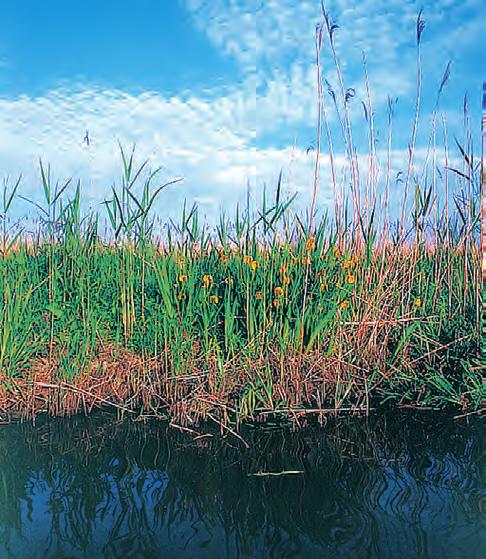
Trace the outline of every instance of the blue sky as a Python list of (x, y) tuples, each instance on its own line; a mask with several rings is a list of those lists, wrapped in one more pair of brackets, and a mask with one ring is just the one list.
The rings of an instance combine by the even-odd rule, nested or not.
[(70, 87), (75, 84), (119, 89), (132, 93), (138, 93), (148, 90), (174, 95), (195, 84), (198, 90), (237, 80), (238, 70), (234, 62), (213, 46), (203, 33), (194, 29), (190, 13), (181, 3), (169, 1), (139, 0), (114, 2), (101, 2), (97, 0), (84, 0), (80, 2), (68, 2), (61, 0), (27, 1), (13, 1), (2, 15), (2, 36), (0, 50), (4, 64), (2, 75), (2, 95), (14, 96), (22, 94), (41, 95), (60, 86)]
[[(215, 215), (221, 206), (229, 208), (244, 196), (248, 183), (256, 197), (265, 183), (271, 187), (282, 168), (287, 191), (298, 191), (304, 206), (312, 186), (312, 155), (305, 152), (315, 141), (316, 107), (314, 29), (320, 18), (320, 0), (121, 0), (117, 2), (42, 0), (11, 0), (3, 4), (0, 26), (0, 177), (24, 176), (23, 193), (36, 199), (39, 195), (38, 158), (50, 163), (54, 178), (80, 177), (85, 198), (95, 208), (109, 193), (110, 186), (120, 173), (118, 141), (128, 147), (136, 143), (138, 161), (148, 158), (153, 166), (162, 165), (166, 178), (183, 177), (185, 181), (168, 193), (160, 212), (177, 214), (184, 198), (198, 202), (206, 215)], [(394, 171), (402, 168), (411, 132), (416, 86), (415, 17), (422, 6), (426, 23), (422, 48), (423, 72), (423, 97), (415, 173), (420, 174), (420, 164), (425, 157), (436, 93), (448, 60), (452, 61), (451, 76), (441, 100), (440, 110), (446, 117), (449, 137), (462, 136), (462, 100), (467, 92), (478, 152), (482, 79), (486, 79), (486, 62), (481, 47), (486, 11), (481, 0), (398, 1), (394, 0), (335, 0), (326, 4), (331, 16), (340, 26), (336, 33), (336, 44), (347, 86), (355, 88), (357, 94), (350, 107), (360, 153), (365, 154), (367, 138), (361, 100), (366, 100), (361, 53), (366, 52), (377, 131), (377, 152), (383, 163), (387, 129), (387, 97), (399, 98), (395, 109), (393, 159)], [(324, 156), (321, 165), (320, 203), (324, 206), (332, 199), (328, 161)], [(322, 53), (324, 75), (335, 87), (336, 79), (326, 42)], [(340, 153), (339, 126), (326, 97), (339, 160)], [(91, 137), (90, 146), (82, 142), (87, 128)], [(32, 211), (19, 203), (15, 212)]]

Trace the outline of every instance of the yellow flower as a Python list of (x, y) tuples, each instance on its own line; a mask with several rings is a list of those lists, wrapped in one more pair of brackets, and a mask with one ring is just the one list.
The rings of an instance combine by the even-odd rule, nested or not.
[(287, 286), (290, 284), (291, 280), (292, 279), (288, 276), (284, 276), (283, 280), (283, 284)]
[(280, 275), (285, 275), (286, 271), (286, 267), (284, 263), (283, 262), (280, 266)]
[(256, 271), (256, 268), (257, 270), (259, 266), (259, 262), (254, 260), (252, 260), (249, 265), (252, 271)]
[(181, 292), (182, 293), (179, 293), (177, 298), (178, 298), (179, 301), (185, 300), (186, 299), (186, 295), (185, 294)]
[(179, 282), (182, 283), (186, 282), (188, 280), (188, 276), (185, 274), (181, 274), (179, 277)]
[(243, 260), (243, 264), (250, 264), (252, 261), (252, 256), (250, 255), (244, 255)]
[(205, 274), (203, 277), (203, 287), (206, 288), (210, 286), (213, 282), (213, 278), (212, 275), (208, 274)]
[(302, 257), (302, 264), (305, 265), (310, 265), (311, 261), (311, 257), (309, 256), (306, 256)]
[(228, 255), (224, 253), (221, 253), (220, 257), (221, 261), (225, 263), (226, 262), (228, 261)]
[(211, 295), (210, 298), (210, 302), (216, 304), (218, 304), (219, 300), (219, 299), (218, 295)]
[(280, 297), (283, 296), (284, 292), (284, 289), (282, 287), (278, 286), (276, 288), (275, 286), (274, 292), (276, 297)]
[(334, 246), (333, 251), (335, 257), (338, 258), (339, 258), (341, 254), (339, 248), (336, 246)]
[(414, 307), (420, 307), (422, 303), (420, 298), (416, 298), (414, 301)]
[(277, 308), (278, 308), (280, 303), (279, 299), (275, 298), (273, 302), (274, 306)]
[(340, 306), (341, 310), (345, 310), (349, 305), (348, 301), (342, 301), (340, 304)]
[(316, 246), (315, 240), (313, 236), (309, 236), (309, 237), (306, 242), (306, 247), (308, 252), (315, 250)]
[(348, 273), (346, 277), (346, 282), (349, 284), (354, 284), (355, 282), (355, 276), (353, 274), (349, 273)]
[(255, 299), (258, 300), (262, 300), (262, 293), (261, 291), (257, 291), (255, 294)]
[(326, 284), (324, 283), (320, 283), (319, 288), (319, 289), (321, 292), (325, 290), (326, 288)]

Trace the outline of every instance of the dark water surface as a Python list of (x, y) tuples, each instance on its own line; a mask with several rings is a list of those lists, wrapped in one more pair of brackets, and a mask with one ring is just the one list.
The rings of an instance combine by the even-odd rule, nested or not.
[[(247, 429), (244, 435), (252, 447), (244, 450), (235, 439), (203, 438), (193, 442), (189, 436), (159, 424), (144, 425), (118, 420), (109, 414), (89, 418), (61, 419), (30, 425), (0, 425), (0, 558), (143, 558), (296, 557), (473, 558), (486, 557), (486, 493), (481, 483), (480, 455), (482, 426), (479, 420), (467, 423), (426, 415), (401, 415), (367, 418), (345, 418), (296, 433), (270, 428)], [(257, 472), (278, 472), (298, 469), (302, 474), (279, 476), (252, 476)]]

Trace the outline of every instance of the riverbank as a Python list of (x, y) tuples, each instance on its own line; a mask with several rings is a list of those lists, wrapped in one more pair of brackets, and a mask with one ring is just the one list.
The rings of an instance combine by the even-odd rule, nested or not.
[(314, 237), (294, 237), (266, 242), (243, 238), (239, 247), (223, 236), (225, 242), (184, 240), (171, 246), (150, 242), (106, 244), (96, 236), (61, 236), (56, 242), (18, 243), (0, 259), (0, 297), (5, 311), (0, 319), (2, 342), (0, 357), (0, 414), (3, 420), (40, 414), (65, 415), (88, 412), (101, 407), (113, 407), (135, 416), (160, 416), (191, 430), (203, 421), (211, 421), (232, 430), (247, 420), (277, 417), (297, 420), (304, 415), (351, 411), (364, 412), (381, 404), (438, 409), (451, 408), (455, 415), (479, 410), (483, 396), (479, 323), (480, 287), (480, 255), (475, 245), (377, 244), (368, 250), (351, 239), (341, 242), (326, 235), (323, 225)]

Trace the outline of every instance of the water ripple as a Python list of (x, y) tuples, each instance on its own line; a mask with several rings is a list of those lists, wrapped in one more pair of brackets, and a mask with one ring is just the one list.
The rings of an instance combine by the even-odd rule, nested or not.
[[(281, 430), (248, 432), (245, 437), (253, 443), (248, 451), (215, 439), (200, 444), (158, 425), (142, 426), (127, 422), (117, 423), (103, 417), (48, 422), (37, 427), (25, 425), (0, 428), (0, 558), (130, 557), (274, 557), (278, 558), (333, 557), (393, 557), (480, 557), (485, 550), (485, 496), (480, 472), (481, 428), (438, 419), (392, 419), (384, 417), (332, 421), (322, 429), (291, 433)], [(303, 470), (303, 475), (272, 477), (247, 476), (254, 471)]]

